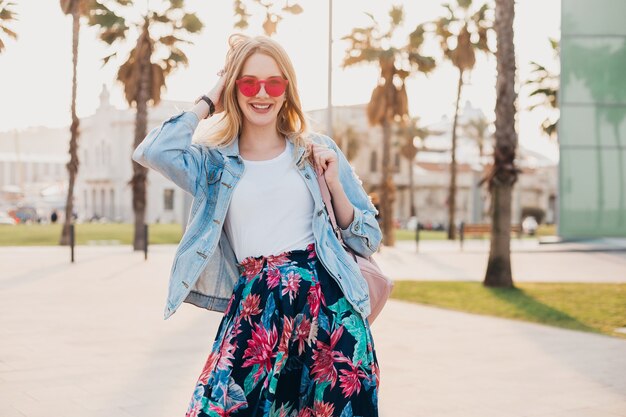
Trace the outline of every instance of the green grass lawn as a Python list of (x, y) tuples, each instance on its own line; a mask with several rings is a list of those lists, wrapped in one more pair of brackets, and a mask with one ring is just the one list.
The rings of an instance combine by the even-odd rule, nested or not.
[(467, 312), (545, 324), (570, 329), (599, 333), (626, 338), (626, 334), (614, 332), (615, 328), (626, 327), (626, 284), (560, 283), (516, 283), (516, 289), (486, 288), (479, 282), (396, 281), (391, 297), (402, 300)]
[[(0, 225), (0, 246), (57, 245), (61, 229), (61, 224), (47, 224), (43, 225), (37, 224), (22, 224), (14, 226), (6, 226)], [(101, 224), (97, 223), (76, 224), (76, 238), (79, 245), (87, 244), (91, 241), (95, 241), (124, 244), (132, 244), (133, 225), (120, 223)], [(164, 243), (175, 244), (179, 242), (182, 236), (182, 227), (177, 224), (151, 224), (149, 228), (149, 243), (154, 244), (160, 244)], [(446, 231), (420, 231), (420, 240), (446, 240)], [(395, 231), (397, 240), (415, 240), (415, 231), (399, 229)], [(554, 233), (548, 228), (540, 228), (538, 234), (547, 235)], [(483, 239), (489, 239), (487, 234)]]
[[(419, 236), (421, 240), (443, 240), (447, 239), (447, 232), (443, 231), (421, 230)], [(395, 231), (396, 240), (408, 240), (415, 241), (415, 230), (398, 229)]]
[[(14, 226), (0, 226), (0, 246), (58, 245), (62, 224), (31, 225), (23, 224)], [(108, 224), (86, 223), (75, 225), (75, 232), (76, 244), (81, 245), (100, 242), (107, 243), (132, 244), (133, 226), (129, 224), (112, 223)], [(178, 243), (182, 235), (181, 225), (176, 224), (154, 224), (149, 226), (149, 244)]]

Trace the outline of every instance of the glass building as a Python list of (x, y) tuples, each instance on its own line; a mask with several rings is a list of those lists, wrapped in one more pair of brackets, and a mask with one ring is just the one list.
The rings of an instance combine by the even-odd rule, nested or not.
[(626, 0), (562, 0), (561, 85), (559, 96), (561, 116), (559, 123), (560, 159), (559, 192), (560, 197), (559, 208), (558, 234), (564, 238), (605, 237), (626, 237), (626, 23)]

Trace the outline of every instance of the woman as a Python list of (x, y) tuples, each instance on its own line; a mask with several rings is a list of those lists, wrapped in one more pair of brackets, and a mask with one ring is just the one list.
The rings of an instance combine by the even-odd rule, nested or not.
[[(329, 137), (306, 132), (307, 125), (300, 103), (294, 69), (284, 49), (268, 37), (232, 36), (224, 70), (212, 91), (198, 99), (193, 108), (171, 118), (150, 132), (133, 154), (133, 160), (158, 171), (194, 196), (190, 219), (173, 263), (165, 318), (169, 317), (183, 301), (224, 313), (210, 353), (196, 385), (186, 416), (282, 416), (289, 417), (340, 416), (378, 416), (379, 370), (367, 316), (370, 311), (367, 285), (355, 262), (342, 247), (335, 233), (340, 233), (345, 243), (366, 257), (377, 251), (382, 235), (374, 215), (378, 214), (342, 152)], [(339, 230), (333, 231), (320, 192), (316, 176), (323, 176), (329, 187)], [(200, 120), (223, 114), (204, 143), (191, 143), (191, 138)]]

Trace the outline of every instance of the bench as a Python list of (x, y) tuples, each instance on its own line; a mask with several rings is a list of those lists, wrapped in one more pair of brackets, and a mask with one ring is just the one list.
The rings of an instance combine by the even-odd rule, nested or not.
[[(459, 228), (459, 232), (460, 248), (463, 249), (463, 245), (464, 241), (466, 235), (471, 236), (482, 236), (486, 234), (491, 234), (492, 230), (491, 231), (492, 224), (466, 224), (462, 222)], [(511, 233), (515, 233), (520, 240), (522, 236), (522, 228), (520, 224), (511, 225)]]

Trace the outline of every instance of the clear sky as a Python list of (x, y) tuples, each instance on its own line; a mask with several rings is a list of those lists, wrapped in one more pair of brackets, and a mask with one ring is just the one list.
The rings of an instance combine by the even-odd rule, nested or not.
[[(71, 17), (62, 14), (57, 0), (42, 1), (23, 1), (18, 3), (19, 20), (11, 27), (20, 35), (17, 42), (9, 40), (4, 53), (0, 55), (0, 131), (36, 126), (65, 126), (70, 122), (71, 76)], [(381, 24), (387, 25), (387, 13), (393, 3), (403, 5), (406, 17), (403, 30), (398, 33), (398, 45), (417, 24), (434, 19), (443, 13), (442, 0), (407, 0), (394, 2), (375, 0), (334, 0), (333, 45), (333, 105), (343, 105), (367, 102), (376, 83), (378, 73), (374, 65), (365, 65), (345, 70), (339, 67), (348, 43), (340, 39), (354, 27), (367, 25), (369, 21), (364, 12), (373, 13)], [(274, 36), (287, 50), (296, 68), (301, 97), (305, 110), (326, 107), (327, 63), (328, 1), (300, 0), (305, 13), (295, 16), (287, 15), (278, 27), (278, 34)], [(232, 1), (186, 0), (187, 10), (196, 12), (206, 27), (186, 49), (190, 62), (190, 67), (174, 73), (168, 79), (163, 98), (190, 101), (209, 89), (216, 80), (216, 73), (223, 63), (228, 35), (234, 31)], [(552, 58), (548, 37), (558, 37), (560, 24), (560, 0), (526, 0), (516, 4), (515, 37), (519, 80), (525, 80), (529, 72), (529, 61), (534, 60), (555, 68), (557, 62)], [(120, 86), (114, 82), (118, 61), (111, 61), (107, 67), (101, 68), (101, 58), (110, 54), (109, 49), (97, 39), (94, 29), (86, 28), (80, 38), (78, 86), (78, 113), (80, 117), (91, 115), (96, 109), (103, 83), (109, 87), (113, 104), (120, 108), (127, 108)], [(427, 77), (418, 74), (409, 81), (408, 88), (411, 114), (420, 116), (426, 124), (438, 121), (443, 114), (452, 115), (456, 91), (456, 71), (447, 63), (442, 63), (435, 72)], [(495, 58), (479, 57), (469, 85), (464, 90), (462, 102), (469, 100), (492, 120), (495, 101)], [(522, 111), (528, 104), (525, 89), (521, 89), (518, 104), (520, 141), (531, 148), (553, 155), (554, 147), (547, 144), (538, 131), (542, 114)], [(261, 34), (261, 16), (252, 17), (248, 34)], [(147, 0), (136, 0), (137, 13), (144, 8)], [(127, 47), (117, 53), (122, 56), (129, 51)], [(259, 11), (252, 3), (250, 12)]]

